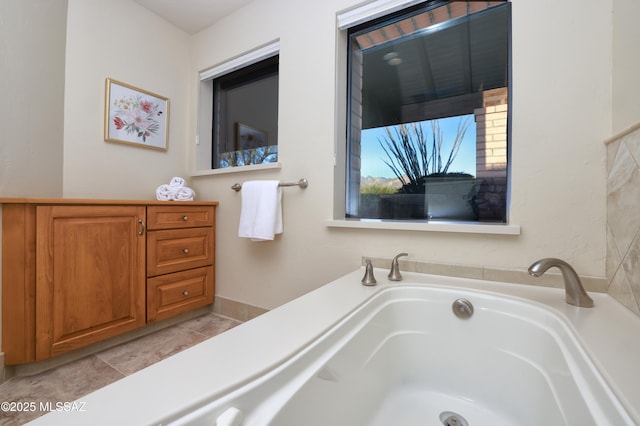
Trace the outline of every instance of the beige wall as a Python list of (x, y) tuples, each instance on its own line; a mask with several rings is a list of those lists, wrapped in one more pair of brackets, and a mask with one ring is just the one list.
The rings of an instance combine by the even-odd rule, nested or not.
[(0, 114), (0, 196), (62, 196), (63, 152), (63, 112), (65, 73), (65, 52), (67, 0), (36, 0), (22, 1), (0, 0), (0, 87), (1, 91)]
[[(585, 9), (580, 1), (513, 1), (512, 180), (511, 223), (522, 226), (521, 236), (510, 236), (328, 228), (325, 221), (334, 217), (334, 187), (343, 183), (334, 179), (334, 150), (342, 150), (344, 119), (340, 111), (346, 95), (335, 88), (344, 85), (344, 68), (336, 65), (345, 45), (336, 27), (336, 12), (361, 2), (357, 0), (300, 1), (288, 0), (256, 0), (192, 38), (129, 0), (69, 0), (64, 93), (64, 137), (59, 133), (51, 143), (59, 144), (52, 161), (64, 177), (63, 185), (36, 193), (37, 185), (28, 182), (47, 180), (56, 173), (32, 167), (34, 162), (21, 156), (26, 137), (18, 134), (8, 142), (12, 147), (7, 159), (28, 176), (19, 187), (24, 195), (112, 198), (152, 198), (155, 187), (176, 175), (188, 176), (188, 159), (195, 137), (198, 72), (279, 38), (281, 47), (280, 68), (279, 152), (282, 169), (189, 178), (200, 199), (219, 200), (217, 244), (217, 295), (270, 309), (358, 267), (362, 256), (388, 257), (405, 250), (414, 260), (522, 270), (539, 257), (556, 256), (571, 262), (581, 275), (605, 277), (605, 148), (602, 141), (611, 135), (613, 126), (624, 127), (630, 119), (613, 120), (612, 115), (633, 115), (637, 111), (612, 96), (623, 89), (611, 79), (620, 73), (612, 70), (613, 43), (612, 16), (613, 0), (595, 2)], [(171, 98), (169, 152), (161, 152), (103, 142), (104, 80), (107, 76)], [(233, 183), (253, 179), (297, 180), (302, 177), (309, 179), (309, 189), (286, 188), (284, 198), (285, 233), (273, 243), (253, 243), (236, 237), (241, 195), (229, 189)], [(637, 66), (637, 60), (618, 55), (614, 67)], [(635, 28), (627, 23), (614, 48), (627, 50), (623, 36)], [(615, 0), (615, 4), (635, 12), (639, 8), (630, 0)], [(0, 196), (14, 195), (8, 188), (3, 165)], [(30, 80), (19, 83), (27, 92), (15, 94), (23, 102), (29, 93)], [(24, 8), (43, 0), (20, 1)]]
[(640, 68), (640, 59), (635, 41), (640, 40), (640, 3), (635, 0), (613, 0), (613, 64), (612, 68), (613, 88), (613, 134), (618, 133), (637, 123), (640, 119), (640, 103), (638, 99), (640, 92), (640, 80), (637, 75)]
[[(183, 175), (186, 167), (185, 135), (190, 103), (188, 96), (189, 36), (131, 0), (69, 0), (66, 67), (64, 139), (64, 197), (125, 198), (155, 198), (155, 188), (175, 176)], [(166, 97), (170, 98), (170, 126), (168, 152), (163, 152), (103, 141), (105, 78), (111, 78)]]
[[(3, 131), (0, 146), (0, 197), (14, 196), (120, 198), (153, 198), (156, 187), (177, 175), (183, 175), (187, 167), (187, 153), (185, 148), (190, 102), (188, 90), (190, 62), (188, 35), (130, 0), (1, 0), (0, 72), (3, 92), (0, 114)], [(107, 76), (170, 98), (170, 131), (168, 152), (163, 152), (104, 142), (103, 136), (105, 80)]]
[[(333, 187), (343, 185), (334, 179), (334, 141), (343, 134), (344, 118), (335, 112), (346, 96), (334, 89), (346, 72), (336, 65), (337, 56), (343, 54), (341, 43), (336, 43), (336, 12), (359, 3), (355, 0), (334, 0), (305, 3), (304, 7), (294, 0), (257, 0), (194, 37), (192, 74), (278, 38), (281, 42), (279, 140), (281, 170), (198, 177), (193, 182), (202, 196), (220, 200), (218, 243), (218, 295), (269, 309), (359, 266), (361, 256), (390, 257), (401, 251), (409, 252), (412, 258), (442, 263), (459, 263), (500, 268), (523, 269), (540, 257), (553, 256), (567, 259), (582, 275), (605, 276), (605, 148), (602, 141), (611, 134), (611, 1), (597, 2), (585, 9), (579, 0), (561, 2), (513, 0), (513, 124), (511, 223), (522, 226), (521, 236), (508, 236), (327, 228), (325, 221), (333, 215)], [(228, 189), (235, 181), (268, 178), (290, 181), (308, 177), (310, 185), (304, 192), (293, 187), (285, 190), (284, 210), (285, 232), (273, 243), (252, 243), (236, 237), (241, 195)]]

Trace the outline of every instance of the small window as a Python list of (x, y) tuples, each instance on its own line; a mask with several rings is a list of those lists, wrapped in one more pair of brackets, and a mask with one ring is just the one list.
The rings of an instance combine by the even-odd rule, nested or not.
[(196, 173), (214, 169), (222, 169), (245, 166), (266, 165), (278, 162), (278, 108), (279, 64), (278, 43), (276, 42), (201, 73), (198, 134), (196, 153)]
[(351, 28), (348, 33), (349, 93), (346, 206), (346, 218), (424, 221), (436, 220), (506, 222), (507, 199), (510, 38), (510, 4), (503, 1), (470, 2), (466, 1), (429, 1), (409, 9)]
[(278, 55), (214, 79), (213, 84), (214, 107), (213, 114), (213, 140), (216, 148), (213, 152), (212, 164), (214, 168), (221, 168), (277, 162), (278, 100)]

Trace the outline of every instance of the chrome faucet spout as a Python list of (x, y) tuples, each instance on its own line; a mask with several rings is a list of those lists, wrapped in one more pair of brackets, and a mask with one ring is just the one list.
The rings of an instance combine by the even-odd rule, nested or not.
[(574, 269), (566, 262), (560, 259), (554, 258), (544, 258), (535, 262), (529, 267), (528, 271), (531, 276), (538, 277), (542, 276), (549, 268), (554, 267), (559, 268), (562, 274), (566, 293), (566, 303), (580, 307), (593, 307), (594, 303), (590, 296), (586, 293), (578, 275)]

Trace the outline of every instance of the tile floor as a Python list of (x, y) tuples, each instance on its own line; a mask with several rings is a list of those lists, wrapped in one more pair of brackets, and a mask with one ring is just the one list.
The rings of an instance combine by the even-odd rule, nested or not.
[[(54, 407), (57, 402), (72, 401), (183, 350), (240, 324), (240, 322), (211, 313), (178, 324), (64, 365), (42, 373), (27, 377), (15, 377), (0, 385), (0, 402), (34, 402), (38, 408), (41, 403), (51, 402)], [(21, 425), (43, 414), (42, 412), (5, 412), (0, 409), (0, 426)]]

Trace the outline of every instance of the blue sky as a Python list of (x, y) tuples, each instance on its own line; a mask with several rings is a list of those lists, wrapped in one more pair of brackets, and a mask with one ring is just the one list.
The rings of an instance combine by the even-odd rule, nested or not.
[[(384, 127), (362, 130), (361, 145), (361, 153), (362, 157), (361, 172), (361, 176), (382, 177), (395, 177), (390, 167), (385, 164), (383, 160), (388, 160), (387, 156), (380, 146), (379, 139), (386, 138), (386, 132)], [(475, 175), (476, 169), (476, 133), (475, 124), (472, 118), (457, 156), (449, 169), (450, 172), (465, 172)], [(440, 119), (440, 126), (445, 140), (442, 151), (443, 155), (443, 162), (446, 161), (445, 155), (448, 156), (451, 145), (456, 135), (458, 123), (462, 117), (451, 117)], [(424, 132), (431, 142), (432, 135), (431, 127), (428, 121), (423, 122)]]

